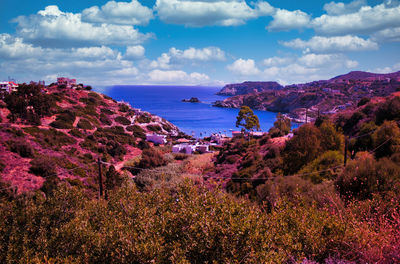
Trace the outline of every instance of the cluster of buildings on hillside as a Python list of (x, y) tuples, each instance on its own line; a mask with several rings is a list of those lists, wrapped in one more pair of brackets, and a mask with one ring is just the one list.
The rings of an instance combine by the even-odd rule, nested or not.
[[(232, 139), (224, 134), (215, 133), (210, 136), (209, 140), (192, 140), (184, 138), (180, 138), (175, 141), (177, 143), (172, 146), (172, 152), (177, 153), (192, 154), (196, 152), (201, 154), (206, 153), (211, 153), (210, 148), (212, 146), (217, 147)], [(167, 144), (167, 136), (163, 135), (155, 134), (146, 134), (146, 141), (151, 142), (157, 145)], [(250, 132), (249, 134), (253, 137), (258, 138), (268, 133), (266, 132)], [(238, 131), (232, 131), (232, 137), (234, 137), (242, 135), (242, 132)]]

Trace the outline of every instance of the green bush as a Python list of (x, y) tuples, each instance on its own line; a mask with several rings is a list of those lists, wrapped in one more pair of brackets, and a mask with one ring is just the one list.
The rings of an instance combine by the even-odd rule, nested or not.
[(400, 97), (397, 96), (380, 104), (375, 114), (376, 114), (376, 122), (378, 125), (383, 123), (386, 120), (399, 120), (400, 118)]
[(92, 124), (86, 119), (81, 118), (78, 123), (77, 126), (79, 128), (83, 129), (90, 130), (94, 128)]
[(89, 150), (96, 153), (99, 152), (99, 148), (98, 144), (93, 137), (88, 136), (88, 137), (85, 138), (84, 141), (79, 144), (82, 148)]
[(150, 115), (146, 113), (142, 113), (142, 114), (136, 117), (136, 121), (139, 123), (150, 123), (152, 118), (151, 115)]
[(32, 173), (39, 176), (46, 178), (57, 174), (57, 172), (55, 168), (56, 166), (54, 162), (51, 158), (45, 156), (41, 156), (35, 158), (30, 162), (31, 166), (29, 170)]
[(394, 153), (400, 151), (400, 129), (395, 121), (384, 121), (384, 123), (376, 130), (372, 136), (374, 144), (375, 154), (376, 158), (386, 157), (390, 157)]
[(0, 160), (0, 172), (1, 174), (6, 166), (3, 162), (3, 161)]
[(127, 152), (126, 148), (118, 142), (116, 141), (111, 140), (106, 143), (106, 149), (107, 153), (111, 155), (113, 157), (120, 157), (121, 155), (125, 155)]
[[(312, 263), (332, 263), (328, 259), (336, 258), (335, 264), (356, 261), (362, 263), (396, 263), (395, 257), (387, 246), (398, 244), (388, 233), (374, 232), (367, 222), (361, 224), (344, 211), (339, 216), (331, 210), (325, 210), (299, 199), (295, 202), (279, 198), (269, 212), (244, 199), (238, 199), (215, 188), (211, 190), (186, 182), (179, 184), (172, 190), (162, 187), (149, 192), (140, 192), (131, 184), (127, 182), (120, 188), (109, 192), (109, 200), (91, 199), (85, 191), (76, 187), (59, 186), (49, 195), (44, 196), (38, 193), (0, 202), (0, 213), (2, 217), (0, 224), (0, 263), (29, 263), (33, 261), (40, 263), (215, 263)], [(380, 254), (378, 258), (370, 258), (369, 254), (375, 250)], [(372, 247), (375, 241), (382, 242), (379, 249)], [(378, 239), (383, 233), (388, 237)]]
[(25, 136), (23, 131), (22, 130), (18, 128), (10, 127), (11, 128), (6, 128), (6, 132), (13, 135), (17, 137), (23, 137)]
[(71, 135), (75, 137), (82, 138), (86, 137), (85, 136), (79, 129), (75, 128), (74, 128), (70, 130), (69, 133)]
[(364, 105), (370, 102), (370, 98), (366, 97), (364, 97), (361, 99), (360, 100), (357, 105), (359, 107)]
[(188, 158), (189, 156), (189, 155), (182, 153), (177, 153), (175, 154), (174, 155), (174, 159), (177, 160), (184, 160)]
[(360, 151), (363, 151), (372, 150), (374, 145), (373, 133), (376, 129), (377, 127), (374, 122), (370, 122), (366, 123), (363, 123), (358, 134), (360, 137), (351, 140), (349, 145), (349, 149), (350, 151), (354, 151), (356, 153)]
[(75, 120), (76, 116), (75, 113), (72, 112), (68, 110), (66, 110), (62, 113), (58, 114), (55, 121), (50, 124), (52, 127), (60, 129), (71, 129), (73, 128), (73, 124)]
[(345, 197), (350, 198), (355, 198), (363, 200), (371, 198), (374, 193), (382, 194), (392, 188), (400, 179), (400, 166), (386, 158), (376, 161), (372, 155), (360, 152), (357, 159), (349, 162), (342, 174), (337, 178), (336, 185), (339, 193)]
[[(304, 175), (303, 178), (311, 180), (314, 184), (320, 183), (325, 180), (335, 180), (342, 170), (339, 166), (342, 165), (344, 159), (343, 154), (338, 151), (328, 151), (323, 154), (308, 164), (299, 171), (299, 174)], [(317, 171), (319, 173), (313, 173)]]
[(116, 122), (121, 124), (127, 126), (131, 124), (131, 121), (125, 117), (121, 116), (119, 116), (114, 119)]
[(138, 165), (139, 168), (149, 169), (152, 168), (166, 165), (166, 162), (163, 156), (159, 151), (154, 148), (149, 148), (142, 151), (142, 157)]
[(299, 169), (316, 158), (321, 151), (321, 134), (318, 128), (317, 128), (311, 124), (303, 125), (296, 130), (293, 138), (287, 141), (283, 156), (284, 158), (285, 172), (291, 174), (296, 173)]
[(335, 127), (331, 122), (327, 121), (324, 121), (319, 127), (319, 128), (321, 135), (321, 145), (322, 151), (328, 151), (332, 150), (333, 151), (337, 150), (341, 150), (343, 146), (343, 135), (337, 131)]
[(285, 136), (286, 135), (290, 132), (291, 128), (291, 123), (290, 119), (286, 117), (279, 113), (277, 115), (277, 119), (274, 123), (274, 125), (269, 131), (269, 133), (272, 138), (277, 137)]
[(62, 132), (58, 131), (55, 129), (51, 128), (47, 130), (48, 129), (40, 129), (37, 127), (27, 127), (23, 129), (27, 133), (31, 135), (35, 138), (34, 140), (44, 147), (59, 147), (67, 145), (75, 144), (76, 140)]
[(23, 141), (10, 140), (6, 142), (10, 150), (11, 151), (20, 155), (21, 157), (26, 158), (30, 158), (34, 157), (34, 150), (32, 146), (27, 142)]
[(98, 93), (94, 92), (91, 92), (87, 94), (89, 95), (87, 96), (92, 97), (98, 100), (101, 100), (102, 98)]
[(128, 144), (132, 146), (136, 146), (135, 138), (131, 135), (125, 132), (124, 128), (120, 126), (115, 126), (113, 127), (99, 128), (95, 131), (94, 135), (98, 142), (106, 143), (106, 142), (110, 140), (114, 140), (119, 143), (122, 144)]
[(141, 170), (139, 174), (135, 178), (134, 180), (139, 189), (148, 191), (159, 188), (165, 188), (174, 189), (178, 183), (182, 182), (183, 178), (181, 174), (182, 174), (182, 167), (177, 164), (169, 164), (166, 166), (158, 167), (153, 169), (149, 169)]
[(102, 124), (110, 126), (112, 123), (112, 122), (103, 112), (100, 116), (100, 121)]
[(163, 129), (158, 125), (147, 125), (146, 128), (151, 131), (155, 132), (159, 132)]
[(132, 132), (134, 136), (140, 138), (144, 139), (146, 138), (145, 131), (146, 130), (143, 130), (140, 126), (136, 125), (134, 125), (126, 127), (126, 130)]
[(111, 115), (116, 114), (114, 112), (106, 108), (101, 108), (101, 113), (103, 113), (107, 115)]
[(119, 103), (121, 104), (118, 104), (119, 110), (121, 112), (128, 112), (130, 108), (129, 107), (129, 106), (123, 103)]

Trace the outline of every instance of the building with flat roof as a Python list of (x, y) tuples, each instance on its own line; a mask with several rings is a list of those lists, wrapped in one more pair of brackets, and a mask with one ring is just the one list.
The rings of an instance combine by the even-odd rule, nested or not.
[(58, 77), (57, 80), (57, 84), (58, 86), (65, 85), (66, 88), (70, 88), (76, 85), (76, 79), (71, 79), (64, 77)]

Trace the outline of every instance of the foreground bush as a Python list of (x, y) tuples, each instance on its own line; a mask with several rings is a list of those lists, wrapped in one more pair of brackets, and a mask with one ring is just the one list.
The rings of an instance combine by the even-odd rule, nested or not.
[(337, 188), (340, 194), (346, 197), (352, 198), (352, 197), (363, 200), (366, 199), (371, 198), (374, 193), (379, 194), (384, 194), (400, 182), (400, 166), (392, 161), (386, 158), (376, 161), (370, 153), (360, 153), (356, 160), (350, 162), (343, 172), (338, 178), (336, 182)]
[(8, 141), (7, 141), (10, 151), (11, 151), (18, 154), (22, 157), (27, 158), (32, 158), (34, 155), (34, 150), (32, 146), (28, 143), (23, 141), (19, 141), (12, 140)]
[(345, 258), (349, 247), (358, 243), (358, 230), (343, 219), (328, 212), (301, 202), (294, 204), (283, 199), (277, 202), (277, 206), (268, 214), (244, 199), (237, 199), (218, 190), (209, 191), (187, 182), (178, 186), (174, 192), (159, 189), (146, 193), (140, 193), (130, 184), (109, 193), (109, 200), (92, 200), (82, 191), (75, 187), (68, 188), (62, 185), (46, 197), (40, 194), (19, 197), (13, 201), (1, 201), (0, 208), (2, 219), (0, 223), (0, 263), (28, 263), (33, 260), (39, 263), (228, 263), (284, 263), (290, 260), (299, 262), (306, 258), (310, 260), (323, 261), (329, 257)]

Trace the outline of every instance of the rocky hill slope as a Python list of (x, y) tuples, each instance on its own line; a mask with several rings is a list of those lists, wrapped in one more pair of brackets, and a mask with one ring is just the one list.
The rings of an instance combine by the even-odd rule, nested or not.
[(386, 74), (382, 74), (374, 73), (359, 71), (353, 71), (346, 74), (337, 76), (329, 80), (331, 81), (344, 80), (383, 80), (387, 78), (400, 78), (400, 71)]
[(252, 82), (248, 81), (243, 83), (235, 84), (229, 84), (224, 86), (217, 94), (218, 95), (224, 95), (229, 96), (240, 95), (257, 92), (261, 92), (271, 90), (279, 90), (283, 88), (279, 83), (275, 82)]
[(305, 121), (306, 110), (308, 116), (315, 117), (320, 113), (335, 113), (345, 109), (354, 108), (362, 98), (370, 98), (378, 96), (387, 96), (400, 89), (400, 85), (399, 72), (390, 74), (376, 74), (361, 72), (352, 72), (346, 75), (339, 76), (327, 81), (318, 81), (302, 84), (296, 84), (287, 86), (278, 91), (269, 90), (262, 92), (253, 92), (246, 94), (234, 96), (221, 101), (214, 102), (214, 106), (232, 108), (238, 108), (245, 104), (253, 109), (287, 113), (291, 117), (299, 121)]
[(140, 155), (143, 148), (148, 146), (145, 134), (151, 132), (167, 135), (176, 135), (179, 131), (177, 127), (160, 117), (132, 108), (128, 104), (118, 102), (107, 96), (94, 92), (84, 90), (64, 89), (55, 86), (45, 88), (32, 84), (20, 86), (18, 92), (0, 97), (0, 172), (1, 180), (18, 188), (18, 192), (23, 192), (40, 188), (45, 181), (47, 176), (57, 175), (59, 179), (67, 181), (73, 185), (84, 185), (90, 188), (97, 189), (97, 158), (114, 165), (118, 171), (126, 161)]

